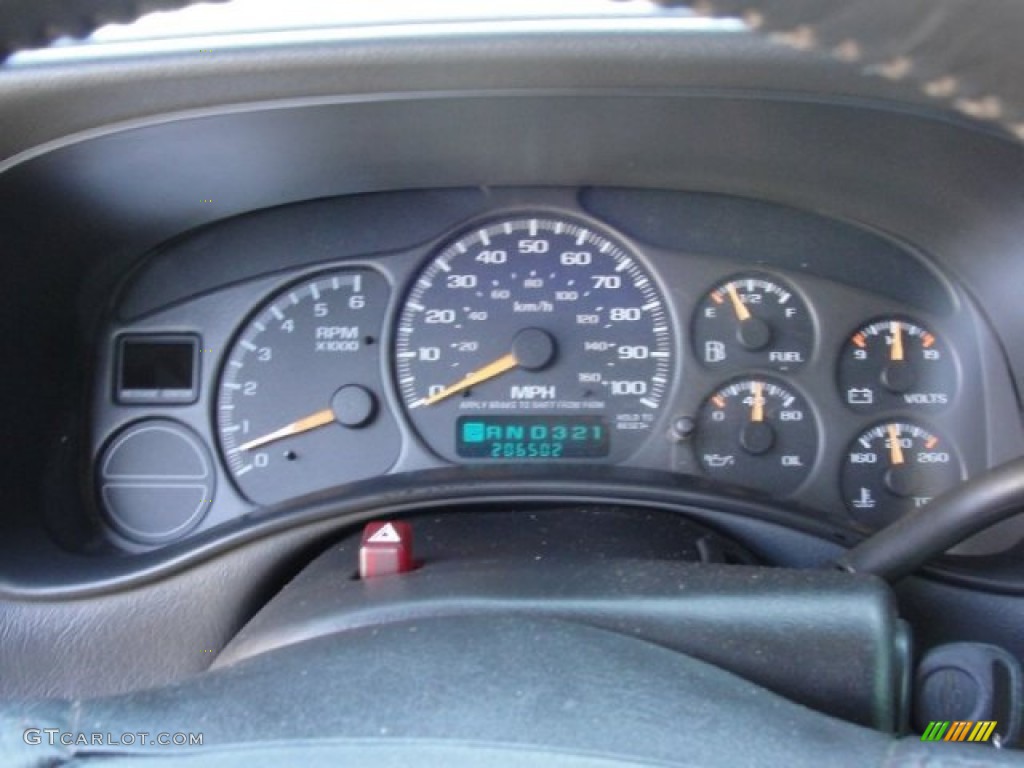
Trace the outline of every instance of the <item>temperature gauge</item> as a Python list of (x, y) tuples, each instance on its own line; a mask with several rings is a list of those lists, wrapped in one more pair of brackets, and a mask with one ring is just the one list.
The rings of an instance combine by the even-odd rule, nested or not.
[(957, 375), (953, 358), (940, 338), (919, 324), (900, 319), (886, 319), (877, 321), (857, 330), (847, 341), (840, 359), (838, 376), (842, 399), (852, 409), (864, 412), (878, 412), (889, 409), (937, 410), (949, 404), (954, 397)]
[(917, 425), (904, 422), (891, 422), (875, 426), (859, 436), (849, 448), (842, 471), (842, 490), (846, 504), (856, 519), (874, 528), (884, 527), (912, 509), (925, 505), (935, 497), (955, 486), (962, 478), (961, 465), (950, 446), (939, 436)]
[(813, 340), (813, 326), (807, 307), (800, 297), (781, 282), (754, 275), (741, 275), (712, 289), (699, 304), (693, 323), (693, 341), (697, 357), (709, 368), (732, 366), (747, 368), (767, 367), (782, 370), (793, 370), (808, 360)]
[(818, 449), (818, 434), (813, 415), (805, 399), (780, 384), (761, 378), (737, 381), (720, 389), (706, 400), (699, 413), (695, 445), (699, 461), (708, 475), (728, 482), (765, 491), (777, 496), (784, 496), (795, 490), (806, 478), (813, 466)]

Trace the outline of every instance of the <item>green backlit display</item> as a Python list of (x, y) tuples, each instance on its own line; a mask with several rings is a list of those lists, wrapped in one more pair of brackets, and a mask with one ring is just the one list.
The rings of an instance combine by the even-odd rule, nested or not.
[(510, 415), (482, 417), (464, 416), (457, 419), (456, 450), (459, 457), (520, 460), (606, 457), (609, 452), (609, 434), (603, 418), (596, 416), (519, 416)]

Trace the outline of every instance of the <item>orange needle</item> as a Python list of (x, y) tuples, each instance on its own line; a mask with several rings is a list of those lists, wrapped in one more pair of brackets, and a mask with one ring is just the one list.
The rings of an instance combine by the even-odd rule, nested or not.
[(727, 285), (727, 291), (732, 302), (735, 311), (740, 321), (742, 322), (750, 319), (751, 315), (750, 311), (742, 301), (738, 294), (735, 284), (731, 283)]
[(491, 379), (511, 370), (517, 366), (518, 362), (514, 353), (508, 353), (491, 363), (477, 370), (466, 375), (462, 380), (435, 393), (413, 403), (410, 407), (417, 407), (436, 403), (466, 389)]
[(896, 424), (889, 424), (887, 428), (888, 432), (891, 461), (892, 465), (902, 465), (904, 462), (904, 454), (900, 443), (899, 426)]
[(762, 422), (764, 419), (764, 405), (763, 390), (764, 386), (763, 382), (752, 382), (753, 397), (752, 402), (752, 422)]
[(901, 324), (898, 320), (891, 323), (892, 340), (891, 349), (891, 361), (904, 361), (904, 351), (903, 338)]
[(293, 422), (279, 429), (260, 437), (247, 442), (239, 446), (238, 450), (247, 451), (267, 444), (286, 437), (303, 433), (327, 425), (335, 420), (335, 413), (330, 407)]

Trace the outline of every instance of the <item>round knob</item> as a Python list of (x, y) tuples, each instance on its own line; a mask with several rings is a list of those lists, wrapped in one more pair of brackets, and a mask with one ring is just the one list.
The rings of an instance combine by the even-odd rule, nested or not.
[(332, 406), (337, 422), (343, 426), (354, 429), (361, 428), (369, 424), (375, 416), (377, 411), (377, 401), (372, 392), (359, 385), (346, 385), (337, 391), (332, 400)]

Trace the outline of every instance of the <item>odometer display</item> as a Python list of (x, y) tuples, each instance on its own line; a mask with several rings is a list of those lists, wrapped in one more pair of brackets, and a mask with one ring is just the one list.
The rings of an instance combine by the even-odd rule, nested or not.
[(458, 419), (456, 443), (458, 456), (471, 458), (522, 459), (598, 458), (607, 456), (609, 451), (608, 429), (601, 417), (587, 416), (565, 417), (527, 416), (499, 416), (481, 417), (463, 416)]
[[(395, 347), (397, 380), (408, 414), (425, 442), (437, 453), (451, 460), (624, 459), (651, 434), (672, 377), (672, 331), (664, 301), (651, 275), (637, 257), (611, 235), (590, 224), (567, 219), (538, 217), (502, 220), (482, 226), (445, 247), (417, 277), (399, 316)], [(574, 445), (571, 441), (518, 439), (517, 426), (551, 428), (601, 423), (602, 436)], [(468, 422), (503, 431), (501, 437), (481, 442), (469, 441), (463, 427)]]

